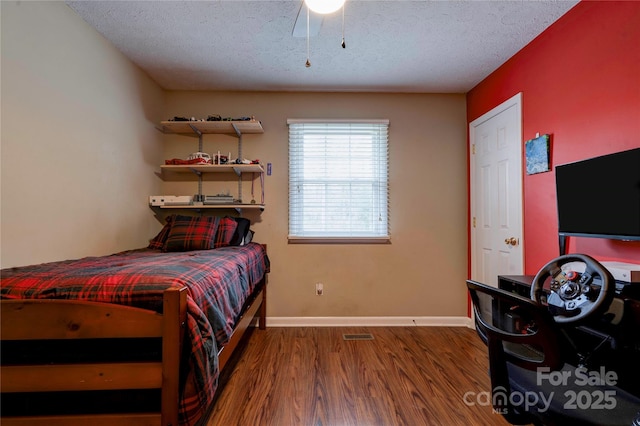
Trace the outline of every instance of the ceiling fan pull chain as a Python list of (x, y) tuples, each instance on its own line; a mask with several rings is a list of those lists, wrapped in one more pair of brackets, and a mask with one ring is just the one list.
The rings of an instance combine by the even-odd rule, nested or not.
[(309, 38), (310, 40), (309, 31), (309, 13), (310, 15), (308, 4), (307, 6), (307, 59), (305, 65), (308, 69), (311, 65), (309, 57), (310, 55)]
[(344, 38), (345, 30), (345, 10), (346, 2), (344, 3), (342, 7), (342, 41), (341, 45), (343, 49), (346, 48), (345, 37)]

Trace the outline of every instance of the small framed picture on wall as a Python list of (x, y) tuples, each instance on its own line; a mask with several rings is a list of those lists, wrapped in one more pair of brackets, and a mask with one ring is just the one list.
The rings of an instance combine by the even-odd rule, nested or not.
[(529, 175), (551, 171), (550, 156), (550, 134), (545, 134), (529, 140), (525, 142), (526, 173)]

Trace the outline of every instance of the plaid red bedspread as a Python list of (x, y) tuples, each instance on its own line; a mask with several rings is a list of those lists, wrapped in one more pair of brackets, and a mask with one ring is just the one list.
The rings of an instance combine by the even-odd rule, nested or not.
[(166, 288), (187, 286), (187, 337), (191, 343), (187, 378), (180, 383), (185, 383), (180, 404), (180, 424), (193, 425), (198, 421), (212, 402), (219, 376), (217, 354), (219, 347), (227, 343), (244, 304), (266, 272), (268, 265), (268, 259), (263, 246), (255, 242), (244, 246), (236, 246), (207, 250), (164, 253), (158, 250), (145, 249), (131, 250), (107, 256), (93, 257), (0, 270), (0, 299), (75, 299), (127, 305), (162, 312), (162, 293)]

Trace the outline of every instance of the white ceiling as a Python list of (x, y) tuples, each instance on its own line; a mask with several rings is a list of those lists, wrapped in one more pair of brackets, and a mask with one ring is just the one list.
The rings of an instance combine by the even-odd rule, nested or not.
[(319, 34), (309, 39), (311, 68), (304, 67), (307, 56), (307, 38), (292, 37), (292, 30), (303, 0), (147, 1), (110, 1), (66, 1), (70, 7), (165, 89), (172, 90), (325, 91), (448, 93), (464, 93), (468, 91), (543, 31), (579, 1), (575, 0), (463, 1), (347, 0), (344, 13), (346, 50), (340, 46), (342, 35), (342, 12), (324, 17)]

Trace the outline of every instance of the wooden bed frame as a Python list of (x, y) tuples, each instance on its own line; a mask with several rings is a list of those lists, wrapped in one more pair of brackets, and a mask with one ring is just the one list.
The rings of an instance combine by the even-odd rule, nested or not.
[[(179, 378), (181, 350), (186, 321), (187, 288), (165, 290), (163, 298), (163, 313), (121, 305), (71, 300), (4, 300), (0, 302), (1, 341), (58, 340), (143, 338), (161, 338), (161, 359), (156, 362), (102, 362), (98, 363), (6, 365), (0, 365), (1, 393), (9, 393), (145, 389), (159, 389), (161, 395), (160, 412), (81, 414), (1, 417), (2, 426), (23, 425), (61, 426), (76, 425), (106, 426), (115, 424), (169, 426), (178, 426)], [(266, 329), (266, 298), (267, 270), (239, 319), (229, 342), (219, 350), (219, 369), (222, 370), (250, 325), (257, 315), (260, 329)]]

